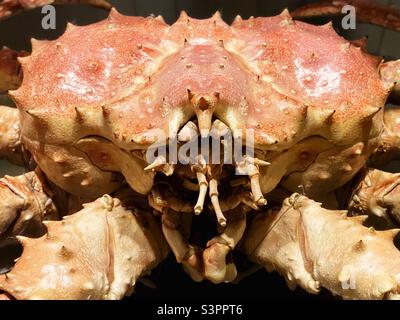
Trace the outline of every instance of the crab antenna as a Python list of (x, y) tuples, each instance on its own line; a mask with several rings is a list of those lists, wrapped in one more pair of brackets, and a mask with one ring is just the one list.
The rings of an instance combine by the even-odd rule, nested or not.
[(227, 221), (221, 210), (218, 198), (219, 193), (218, 192), (217, 180), (215, 179), (211, 179), (209, 183), (210, 188), (209, 191), (209, 195), (217, 218), (218, 224), (222, 227), (226, 227)]

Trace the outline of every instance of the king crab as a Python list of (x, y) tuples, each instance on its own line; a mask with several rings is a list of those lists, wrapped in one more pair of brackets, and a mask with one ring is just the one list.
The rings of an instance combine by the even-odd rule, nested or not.
[[(196, 20), (183, 13), (171, 27), (160, 17), (127, 17), (112, 9), (109, 17), (101, 22), (82, 27), (69, 24), (65, 34), (55, 41), (32, 41), (32, 55), (3, 49), (0, 67), (0, 89), (9, 91), (18, 108), (0, 107), (0, 156), (33, 169), (24, 175), (0, 179), (0, 236), (3, 242), (15, 236), (23, 246), (22, 255), (7, 273), (0, 275), (0, 299), (120, 299), (132, 293), (137, 280), (162, 261), (171, 250), (193, 281), (232, 282), (239, 276), (232, 256), (238, 249), (269, 271), (276, 270), (284, 276), (290, 288), (300, 286), (311, 293), (318, 293), (322, 286), (343, 298), (356, 299), (399, 298), (400, 253), (393, 243), (400, 217), (398, 195), (399, 175), (372, 169), (399, 157), (398, 130), (400, 115), (398, 110), (383, 110), (387, 99), (398, 95), (399, 61), (387, 62), (366, 53), (362, 42), (350, 42), (337, 35), (331, 25), (316, 26), (293, 20), (288, 10), (275, 17), (242, 19), (238, 17), (230, 27), (217, 13), (209, 19)], [(228, 163), (223, 159), (217, 163), (211, 162), (212, 152), (202, 149), (187, 163), (171, 162), (168, 142), (175, 141), (179, 151), (187, 142), (231, 135), (253, 151)], [(19, 1), (11, 0), (0, 3), (0, 18), (22, 7)], [(165, 146), (167, 154), (159, 154), (149, 163), (147, 153), (154, 143)], [(196, 215), (209, 220), (208, 229), (194, 234)], [(246, 139), (245, 130), (254, 132), (254, 146)], [(342, 284), (351, 280), (357, 285), (348, 289)], [(217, 142), (226, 147), (224, 139)]]

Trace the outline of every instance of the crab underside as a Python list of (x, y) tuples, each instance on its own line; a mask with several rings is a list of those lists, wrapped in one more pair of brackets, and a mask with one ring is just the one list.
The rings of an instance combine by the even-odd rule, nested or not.
[[(315, 295), (323, 287), (344, 299), (395, 299), (400, 297), (400, 253), (395, 244), (400, 218), (400, 175), (381, 170), (400, 155), (400, 110), (384, 108), (388, 100), (397, 101), (400, 91), (400, 61), (384, 61), (367, 53), (364, 41), (348, 41), (336, 34), (331, 24), (316, 26), (294, 20), (287, 10), (275, 17), (242, 19), (238, 16), (230, 27), (217, 13), (209, 19), (196, 20), (183, 13), (173, 25), (166, 24), (161, 17), (127, 17), (112, 9), (105, 21), (80, 27), (69, 24), (63, 36), (53, 41), (32, 40), (32, 54), (4, 48), (0, 52), (0, 91), (8, 91), (18, 108), (0, 107), (0, 157), (32, 170), (20, 176), (0, 178), (0, 243), (6, 244), (16, 237), (23, 247), (22, 256), (0, 275), (0, 299), (120, 299), (132, 293), (137, 281), (161, 262), (171, 251), (194, 281), (233, 282), (242, 277), (235, 265), (235, 253), (241, 251), (254, 263), (283, 275), (292, 290), (298, 286)], [(361, 19), (398, 30), (399, 12), (376, 6), (372, 18), (363, 1), (343, 1), (357, 6), (361, 13)], [(25, 9), (54, 2), (5, 0), (0, 5), (0, 19)], [(338, 1), (328, 2), (296, 10), (295, 17), (337, 14)], [(109, 9), (104, 1), (75, 1)]]

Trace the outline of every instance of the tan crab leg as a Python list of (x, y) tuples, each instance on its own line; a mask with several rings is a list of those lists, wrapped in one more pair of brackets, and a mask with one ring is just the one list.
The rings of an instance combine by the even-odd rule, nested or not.
[(40, 7), (51, 4), (57, 5), (72, 4), (85, 4), (108, 10), (112, 7), (107, 1), (103, 0), (33, 0), (29, 1), (17, 0), (3, 0), (0, 4), (0, 20), (2, 19), (18, 13), (24, 10), (28, 10), (33, 9), (37, 7)]
[(206, 176), (206, 162), (203, 156), (199, 154), (198, 159), (198, 163), (195, 164), (191, 166), (191, 171), (195, 173), (198, 182), (199, 192), (197, 201), (194, 208), (194, 214), (199, 215), (203, 210), (205, 199), (207, 192), (208, 186), (208, 182)]
[(137, 214), (125, 208), (122, 202), (109, 196), (104, 196), (94, 202), (85, 205), (83, 210), (66, 218), (62, 221), (47, 222), (48, 234), (38, 239), (18, 237), (23, 246), (23, 253), (12, 270), (8, 273), (0, 276), (0, 292), (4, 292), (18, 299), (120, 299), (132, 293), (137, 279), (148, 272), (167, 256), (168, 249), (158, 224), (151, 214), (143, 211)]
[(7, 91), (16, 89), (20, 85), (22, 77), (20, 65), (18, 61), (18, 57), (22, 57), (28, 55), (28, 53), (24, 51), (15, 51), (10, 49), (4, 46), (0, 51), (0, 93), (3, 93)]
[(329, 1), (320, 1), (300, 7), (291, 12), (292, 17), (298, 19), (314, 17), (339, 16), (344, 14), (347, 12), (342, 12), (343, 7), (349, 5), (356, 8), (356, 16), (358, 21), (377, 25), (395, 30), (400, 32), (400, 14), (399, 10), (391, 6), (380, 5), (373, 1), (367, 0), (331, 0)]
[(0, 106), (0, 158), (4, 158), (15, 164), (23, 166), (23, 165), (27, 166), (30, 160), (28, 159), (30, 158), (27, 153), (23, 148), (20, 137), (20, 126), (19, 113), (17, 109), (9, 107), (4, 106)]
[(394, 225), (393, 219), (398, 225), (400, 222), (400, 174), (386, 172), (375, 169), (367, 169), (364, 174), (362, 179), (355, 189), (349, 203), (349, 209), (353, 214), (366, 215), (379, 218), (377, 220), (383, 220), (388, 227), (393, 227)]
[(208, 183), (205, 174), (201, 172), (196, 172), (197, 180), (198, 180), (199, 190), (198, 199), (194, 208), (194, 212), (197, 216), (198, 215), (203, 211), (204, 204), (206, 195), (207, 195)]
[(217, 218), (218, 223), (221, 227), (225, 227), (227, 223), (227, 221), (220, 207), (218, 196), (219, 195), (218, 190), (218, 181), (215, 179), (211, 179), (209, 182), (209, 194), (211, 201), (213, 207)]
[(201, 251), (197, 248), (189, 244), (179, 229), (180, 224), (181, 214), (174, 212), (171, 210), (165, 210), (162, 215), (162, 230), (165, 237), (169, 245), (175, 256), (178, 263), (182, 263), (184, 269), (191, 277), (193, 281), (199, 282), (203, 280), (204, 278), (202, 274), (203, 264), (201, 255)]
[(382, 64), (379, 69), (381, 79), (386, 83), (388, 87), (393, 86), (391, 94), (391, 99), (396, 103), (400, 103), (400, 60), (395, 60), (397, 61), (390, 61), (383, 63)]
[(236, 268), (234, 264), (230, 262), (227, 266), (226, 260), (227, 254), (234, 249), (243, 236), (246, 226), (246, 215), (241, 213), (237, 219), (229, 220), (223, 233), (214, 238), (207, 243), (207, 248), (203, 251), (204, 267), (204, 273), (206, 278), (214, 283), (231, 282), (236, 278), (237, 274)]
[(399, 298), (400, 253), (392, 241), (399, 230), (376, 231), (372, 228), (363, 227), (363, 222), (366, 217), (347, 217), (347, 212), (323, 209), (320, 204), (298, 194), (294, 194), (283, 202), (282, 210), (257, 215), (248, 229), (243, 244), (244, 251), (256, 262), (266, 267), (268, 271), (276, 270), (284, 275), (289, 285), (292, 289), (299, 285), (311, 293), (318, 293), (321, 286), (346, 299), (372, 299)]
[(256, 158), (252, 158), (246, 155), (242, 161), (236, 163), (236, 168), (239, 174), (245, 174), (249, 176), (250, 180), (250, 184), (254, 202), (258, 206), (264, 206), (267, 202), (262, 193), (260, 184), (259, 175), (260, 175), (258, 166), (266, 166), (270, 164), (265, 161)]
[(47, 220), (52, 220), (57, 219), (57, 210), (51, 198), (47, 193), (47, 184), (40, 173), (30, 172), (20, 176), (14, 177), (6, 176), (0, 180), (0, 237), (20, 235), (40, 236), (46, 231), (42, 221)]
[(399, 132), (400, 128), (400, 108), (389, 108), (384, 111), (383, 122), (384, 124), (383, 129), (378, 137), (371, 141), (370, 140), (370, 144), (373, 149), (370, 159), (371, 164), (375, 167), (379, 167), (384, 166), (393, 160), (400, 159), (400, 136)]

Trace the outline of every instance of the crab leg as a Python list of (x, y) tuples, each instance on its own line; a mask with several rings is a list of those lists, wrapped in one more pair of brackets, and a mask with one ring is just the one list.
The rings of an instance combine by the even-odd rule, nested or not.
[(367, 169), (364, 174), (362, 179), (355, 189), (350, 200), (349, 209), (353, 214), (367, 215), (371, 217), (375, 217), (379, 220), (384, 220), (386, 225), (390, 227), (394, 227), (393, 218), (396, 223), (400, 223), (400, 173), (395, 174), (374, 169)]
[(205, 174), (201, 172), (196, 172), (196, 176), (198, 181), (199, 188), (199, 192), (198, 199), (194, 208), (194, 214), (199, 215), (203, 210), (206, 194), (207, 194), (208, 184)]
[(27, 55), (28, 53), (24, 51), (17, 52), (6, 47), (3, 47), (0, 51), (0, 94), (10, 90), (16, 89), (20, 84), (22, 76), (20, 70), (20, 65), (18, 61), (18, 57), (22, 57)]
[(194, 208), (194, 214), (199, 215), (203, 210), (205, 199), (206, 196), (209, 183), (208, 183), (206, 175), (206, 162), (203, 156), (199, 154), (198, 158), (197, 163), (191, 166), (191, 171), (195, 173), (198, 182), (199, 190), (198, 198)]
[(18, 13), (24, 10), (28, 10), (43, 6), (52, 4), (56, 5), (73, 4), (85, 4), (108, 10), (112, 7), (107, 1), (103, 0), (28, 0), (30, 1), (22, 0), (3, 0), (0, 4), (0, 19), (2, 19)]
[(9, 107), (4, 106), (0, 106), (0, 158), (4, 158), (17, 165), (28, 166), (30, 161), (30, 158), (28, 154), (24, 149), (21, 143), (20, 136), (20, 126), (19, 113), (17, 109)]
[(12, 270), (8, 273), (0, 276), (0, 290), (17, 299), (120, 299), (132, 293), (137, 279), (148, 272), (167, 256), (168, 249), (158, 224), (150, 213), (142, 212), (135, 214), (129, 210), (117, 199), (106, 195), (94, 202), (84, 205), (84, 209), (77, 213), (67, 217), (62, 221), (53, 221), (45, 223), (48, 229), (47, 235), (37, 239), (18, 237), (23, 246), (23, 253)]
[(178, 263), (182, 263), (184, 269), (191, 277), (193, 281), (199, 282), (203, 280), (202, 269), (203, 268), (202, 263), (201, 251), (200, 249), (189, 244), (187, 240), (184, 237), (180, 229), (181, 227), (181, 214), (174, 212), (171, 210), (165, 210), (162, 215), (162, 231), (175, 256)]
[(384, 166), (393, 160), (400, 159), (400, 137), (399, 133), (400, 127), (400, 108), (391, 108), (385, 110), (383, 120), (384, 124), (383, 129), (379, 136), (375, 140), (370, 143), (374, 149), (371, 156), (371, 162), (374, 167)]
[(362, 226), (366, 216), (352, 217), (347, 217), (347, 211), (337, 211), (324, 209), (318, 203), (298, 194), (294, 194), (285, 200), (280, 211), (270, 212), (256, 217), (249, 228), (243, 244), (244, 251), (255, 261), (266, 267), (268, 271), (276, 270), (285, 276), (288, 284), (293, 290), (298, 284), (310, 293), (318, 293), (321, 286), (346, 299), (394, 299), (399, 298), (400, 253), (392, 241), (399, 230), (378, 231)]
[(211, 179), (209, 182), (209, 194), (211, 201), (213, 207), (217, 218), (218, 223), (221, 227), (225, 227), (227, 223), (226, 221), (227, 221), (220, 207), (219, 201), (218, 198), (219, 193), (218, 192), (218, 181), (215, 179)]
[(177, 212), (186, 213), (192, 212), (192, 208), (189, 202), (186, 201), (173, 192), (170, 188), (172, 188), (167, 184), (159, 184), (154, 185), (152, 189), (151, 194), (148, 195), (149, 205), (159, 212), (163, 212), (166, 210), (171, 209)]
[(194, 122), (190, 121), (189, 120), (179, 132), (178, 135), (178, 141), (181, 142), (187, 142), (197, 138), (199, 134), (198, 128), (196, 124)]
[(14, 177), (6, 176), (0, 180), (0, 237), (19, 235), (40, 236), (45, 232), (45, 228), (41, 222), (45, 220), (52, 220), (57, 218), (57, 210), (51, 198), (47, 193), (47, 184), (42, 176), (39, 172), (30, 172), (20, 176)]
[(264, 206), (267, 202), (262, 193), (260, 184), (259, 175), (259, 166), (266, 166), (270, 164), (265, 161), (256, 158), (252, 158), (248, 156), (245, 156), (244, 159), (236, 164), (236, 168), (239, 174), (245, 174), (249, 176), (250, 180), (250, 184), (254, 202), (258, 206)]
[(246, 217), (244, 213), (239, 213), (239, 217), (228, 221), (224, 232), (211, 240), (207, 244), (207, 248), (203, 251), (204, 265), (204, 273), (206, 278), (214, 283), (231, 282), (236, 279), (237, 273), (235, 265), (232, 263), (227, 264), (226, 259), (228, 253), (234, 249), (243, 236), (246, 226)]
[(344, 14), (347, 12), (342, 12), (343, 7), (349, 5), (356, 8), (357, 18), (360, 22), (364, 22), (392, 29), (400, 32), (400, 11), (391, 6), (380, 5), (373, 1), (367, 0), (332, 0), (330, 1), (320, 1), (300, 7), (291, 12), (292, 17), (298, 19), (314, 17), (339, 16)]
[(173, 174), (175, 165), (167, 163), (167, 160), (165, 156), (159, 156), (154, 159), (154, 161), (144, 168), (145, 171), (162, 172), (167, 176), (171, 176)]
[(235, 209), (236, 208), (240, 205), (243, 204), (254, 210), (258, 210), (258, 206), (253, 202), (251, 192), (249, 192), (249, 191), (239, 187), (239, 188), (232, 189), (231, 194), (224, 198), (220, 200), (220, 206), (222, 211), (224, 212)]
[(397, 61), (390, 61), (386, 62), (381, 65), (379, 70), (381, 79), (386, 83), (388, 87), (393, 86), (391, 95), (391, 99), (396, 103), (400, 103), (400, 60), (395, 60)]

